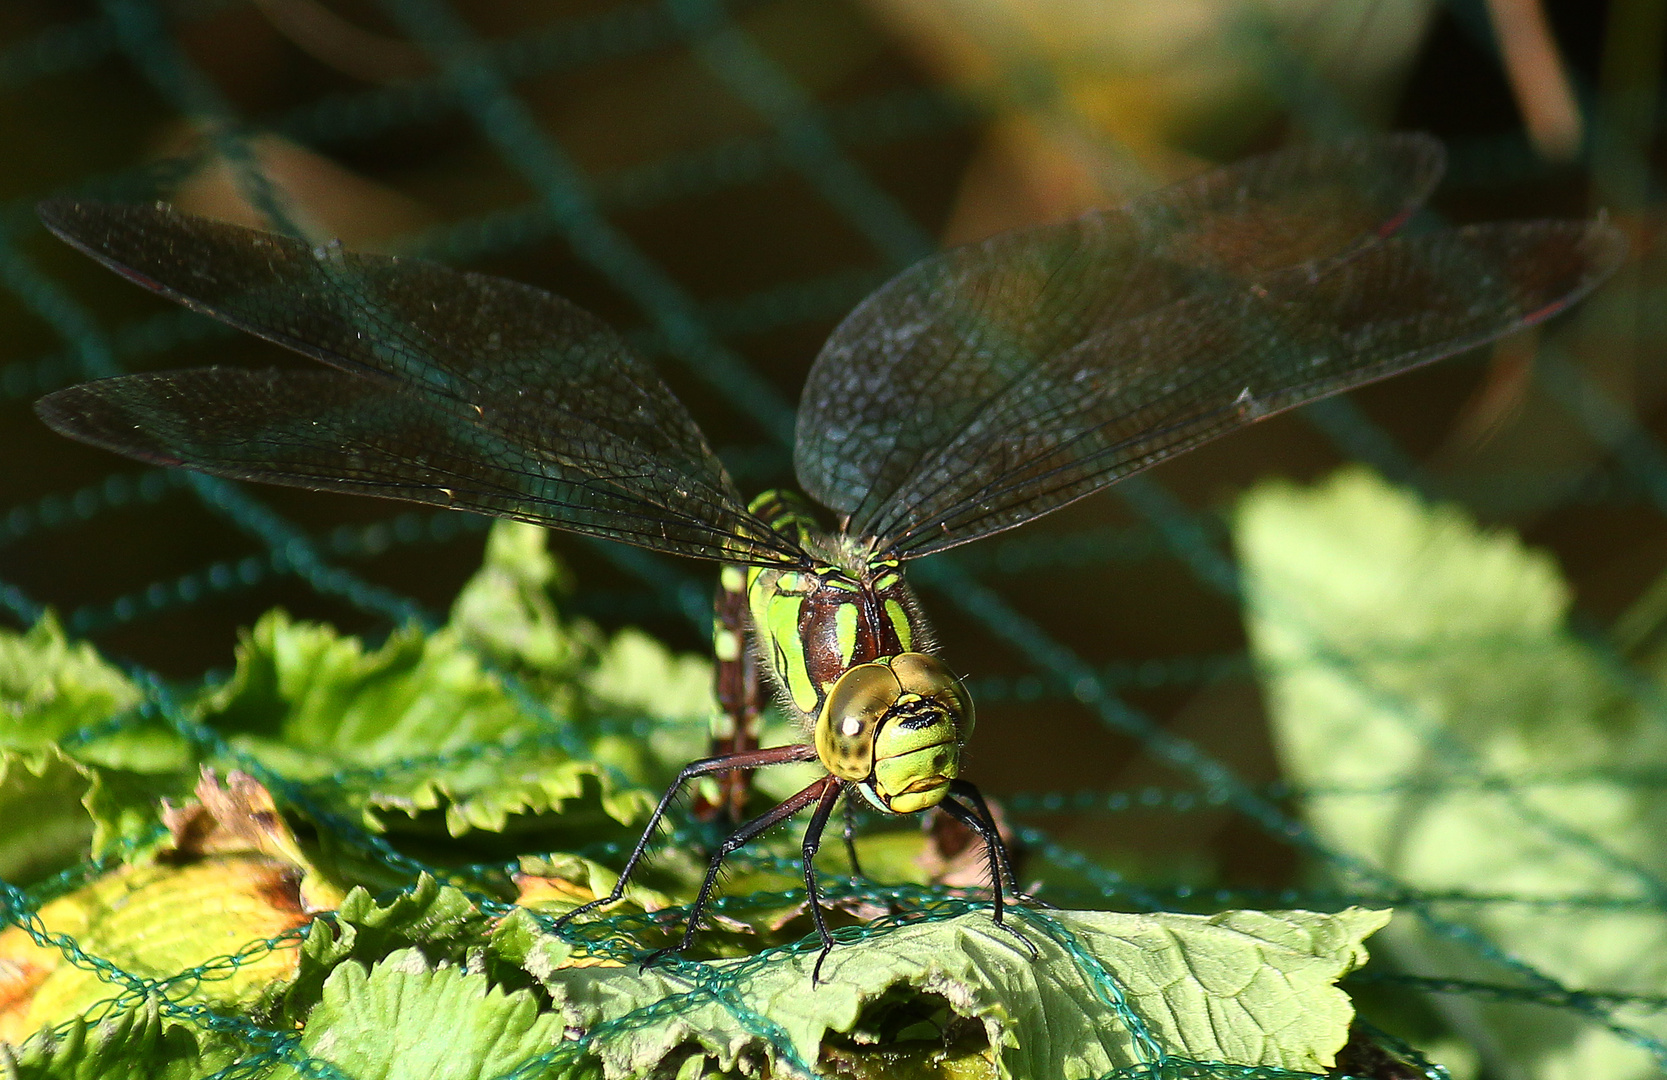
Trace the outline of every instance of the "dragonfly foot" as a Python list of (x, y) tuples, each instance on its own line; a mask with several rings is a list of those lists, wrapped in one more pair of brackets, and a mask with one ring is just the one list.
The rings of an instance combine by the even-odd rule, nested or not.
[(812, 973), (812, 984), (813, 988), (822, 982), (821, 974), (822, 966), (834, 947), (832, 941), (820, 948)]
[(601, 907), (615, 899), (611, 897), (602, 897), (583, 904), (554, 919), (551, 925), (553, 931), (559, 932), (573, 920), (579, 916)]
[(1039, 959), (1040, 954), (1035, 945), (1016, 928), (1003, 919), (995, 916), (992, 922), (1019, 942), (1032, 960)]
[(639, 964), (639, 974), (643, 974), (652, 966), (667, 958), (680, 953), (688, 946), (685, 942), (677, 945), (655, 950), (642, 959)]

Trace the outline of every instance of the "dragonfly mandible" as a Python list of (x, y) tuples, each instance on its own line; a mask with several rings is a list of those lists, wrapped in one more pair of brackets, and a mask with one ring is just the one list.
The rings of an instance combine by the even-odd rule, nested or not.
[[(1019, 525), (1244, 424), (1481, 344), (1552, 315), (1594, 288), (1624, 257), (1621, 236), (1603, 221), (1529, 221), (1398, 235), (1440, 177), (1443, 150), (1432, 138), (1407, 133), (1283, 149), (1063, 223), (1019, 230), (927, 258), (878, 288), (836, 328), (812, 366), (798, 411), (794, 465), (801, 489), (838, 518), (830, 530), (802, 500), (776, 492), (746, 503), (684, 407), (620, 335), (572, 303), (529, 286), (420, 261), (364, 255), (179, 214), (165, 207), (51, 201), (39, 213), (57, 235), (148, 289), (323, 362), (315, 372), (213, 368), (111, 377), (43, 397), (37, 411), (57, 431), (134, 458), (239, 479), (410, 500), (536, 523), (722, 564), (715, 636), (718, 697), (733, 726), (724, 752), (687, 766), (656, 808), (612, 892), (563, 918), (618, 900), (678, 791), (692, 779), (790, 762), (819, 761), (824, 773), (802, 791), (741, 826), (712, 857), (676, 951), (692, 942), (725, 857), (763, 831), (808, 808), (803, 875), (821, 948), (812, 982), (832, 947), (811, 864), (835, 803), (859, 798), (886, 815), (942, 808), (979, 834), (987, 850), (994, 919), (1004, 925), (1004, 887), (1018, 891), (1001, 840), (978, 789), (961, 775), (960, 750), (973, 729), (974, 703), (938, 650), (903, 573), (905, 562)], [(752, 738), (766, 676), (805, 734), (799, 744), (760, 749)]]

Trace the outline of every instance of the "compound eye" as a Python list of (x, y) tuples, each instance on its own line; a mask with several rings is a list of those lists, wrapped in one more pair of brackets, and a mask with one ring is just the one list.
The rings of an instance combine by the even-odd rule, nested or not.
[(872, 772), (874, 736), (881, 720), (903, 692), (897, 677), (884, 663), (856, 665), (841, 676), (829, 693), (816, 727), (816, 746), (822, 764), (833, 774), (843, 779), (857, 781), (866, 780)]
[(942, 661), (933, 656), (919, 653), (905, 653), (891, 658), (890, 667), (904, 693), (912, 693), (940, 703), (954, 722), (960, 739), (963, 743), (970, 738), (974, 724), (974, 706), (970, 695), (961, 682)]

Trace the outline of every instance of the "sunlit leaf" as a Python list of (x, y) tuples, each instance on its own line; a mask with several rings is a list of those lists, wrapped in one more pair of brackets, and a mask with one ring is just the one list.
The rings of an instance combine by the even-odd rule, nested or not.
[(256, 856), (221, 856), (184, 865), (123, 866), (40, 908), (32, 925), (46, 937), (38, 941), (21, 925), (0, 931), (0, 1040), (19, 1042), (43, 1026), (63, 1023), (102, 1003), (119, 1000), (131, 1009), (149, 994), (158, 992), (174, 1003), (194, 1002), (229, 1008), (249, 1008), (264, 1000), (295, 974), (299, 943), (274, 941), (310, 920), (298, 897), (299, 869)]
[[(540, 1011), (535, 996), (528, 992), (507, 993), (483, 976), (466, 973), (453, 965), (434, 968), (419, 949), (396, 951), (368, 971), (357, 963), (344, 963), (332, 973), (302, 1033), (300, 1050), (309, 1058), (334, 1065), (341, 1073), (361, 1080), (486, 1080), (513, 1074), (533, 1075), (526, 1065), (542, 1057), (558, 1058), (563, 1040), (561, 1017)], [(277, 1076), (298, 1075), (284, 1068)], [(553, 1075), (540, 1069), (535, 1075)]]
[(55, 1034), (37, 1035), (16, 1048), (8, 1076), (17, 1080), (128, 1080), (137, 1076), (150, 1080), (197, 1080), (253, 1056), (232, 1037), (164, 1018), (160, 1000), (153, 996), (142, 1005), (93, 1024), (77, 1018)]
[(899, 992), (920, 1020), (946, 1011), (978, 1025), (1008, 1077), (1091, 1077), (1163, 1056), (1319, 1072), (1328, 1066), (1345, 1040), (1353, 1009), (1334, 981), (1366, 959), (1361, 940), (1387, 920), (1387, 913), (1353, 909), (1339, 914), (1231, 912), (1216, 916), (1049, 912), (1022, 919), (1023, 933), (1041, 952), (1034, 960), (982, 913), (895, 927), (834, 950), (823, 967), (823, 983), (810, 984), (815, 950), (760, 963), (753, 958), (677, 968), (569, 966), (561, 962), (571, 951), (558, 941), (526, 951), (538, 961), (528, 966), (547, 988), (571, 1031), (594, 1034), (591, 1045), (609, 1077), (643, 1076), (680, 1047), (697, 1042), (718, 1069), (763, 1069), (767, 1061), (814, 1063), (828, 1037), (859, 1028), (869, 1007)]
[(650, 796), (592, 757), (573, 754), (573, 693), (536, 700), (517, 693), (449, 628), (427, 633), (413, 627), (396, 632), (377, 650), (321, 624), (296, 622), (276, 611), (263, 618), (241, 643), (235, 677), (204, 702), (204, 719), (226, 733), (231, 743), (294, 780), (330, 782), (330, 797), (359, 813), (366, 826), (383, 830), (393, 814), (414, 817), (426, 811), (444, 811), (446, 829), (456, 836), (475, 829), (502, 831), (513, 815), (552, 812), (587, 796), (618, 821), (631, 822), (646, 812)]
[[(1324, 841), (1398, 885), (1434, 895), (1429, 910), (1489, 946), (1471, 946), (1401, 914), (1383, 936), (1391, 952), (1415, 974), (1521, 985), (1522, 972), (1484, 956), (1493, 947), (1567, 986), (1645, 998), (1602, 1007), (1619, 1032), (1572, 1011), (1445, 994), (1439, 1009), (1500, 1071), (1537, 1080), (1640, 1079), (1659, 1075), (1660, 1063), (1639, 1041), (1667, 1038), (1667, 1015), (1647, 1000), (1667, 993), (1667, 925), (1658, 890), (1667, 873), (1667, 788), (1637, 780), (1636, 769), (1667, 760), (1667, 727), (1660, 718), (1661, 685), (1639, 692), (1647, 679), (1577, 638), (1565, 624), (1571, 596), (1552, 559), (1505, 532), (1481, 528), (1456, 509), (1427, 505), (1356, 469), (1313, 489), (1267, 484), (1245, 500), (1237, 519), (1250, 636), (1264, 679), (1280, 755), (1289, 778), (1312, 791), (1306, 814)], [(1439, 896), (1452, 892), (1507, 897), (1497, 904), (1443, 903)], [(1574, 919), (1561, 904), (1591, 897)]]

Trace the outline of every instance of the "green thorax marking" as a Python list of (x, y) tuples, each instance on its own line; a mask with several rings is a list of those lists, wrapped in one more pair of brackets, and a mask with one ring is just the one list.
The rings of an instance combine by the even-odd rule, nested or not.
[[(749, 509), (812, 554), (814, 561), (799, 567), (746, 567), (744, 580), (753, 633), (762, 657), (804, 725), (813, 725), (829, 689), (851, 666), (929, 648), (929, 631), (896, 560), (872, 558), (847, 536), (823, 532), (804, 503), (789, 493), (771, 491), (757, 497)], [(742, 582), (737, 568), (726, 568), (722, 584), (733, 591)]]

